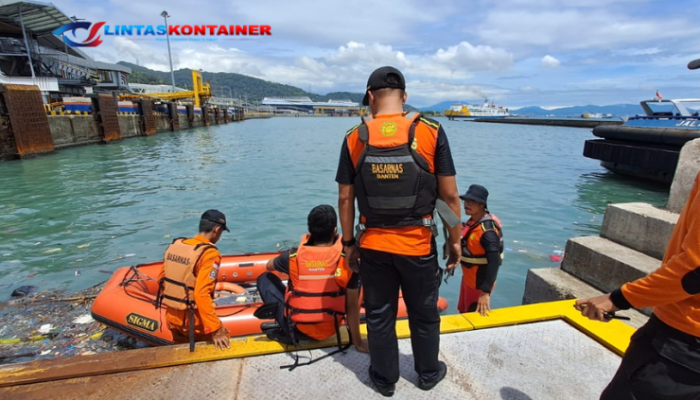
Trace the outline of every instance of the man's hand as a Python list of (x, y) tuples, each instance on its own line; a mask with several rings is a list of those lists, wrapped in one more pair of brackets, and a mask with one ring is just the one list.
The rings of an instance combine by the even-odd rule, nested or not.
[(345, 251), (344, 251), (347, 263), (349, 268), (355, 273), (359, 273), (358, 261), (359, 259), (359, 248), (356, 244), (351, 246), (345, 247)]
[(369, 353), (368, 343), (367, 340), (358, 340), (353, 342), (353, 344), (355, 348), (358, 352), (365, 353)]
[(490, 311), (490, 294), (488, 293), (482, 293), (479, 297), (477, 303), (477, 307), (476, 311), (482, 316), (489, 316), (488, 312)]
[(610, 298), (610, 294), (606, 294), (604, 295), (586, 299), (581, 299), (577, 300), (574, 306), (577, 310), (581, 311), (582, 315), (592, 320), (595, 320), (603, 322), (610, 322), (610, 319), (605, 317), (603, 313), (619, 311), (619, 308), (615, 307)]
[(461, 246), (459, 242), (449, 244), (449, 254), (446, 269), (446, 273), (451, 273), (459, 264), (460, 257), (461, 253)]
[(215, 348), (222, 350), (229, 348), (229, 332), (222, 324), (221, 328), (212, 334), (212, 338)]

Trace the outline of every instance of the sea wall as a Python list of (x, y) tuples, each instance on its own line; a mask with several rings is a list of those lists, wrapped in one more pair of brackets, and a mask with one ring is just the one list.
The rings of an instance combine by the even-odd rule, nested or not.
[(221, 109), (210, 107), (179, 106), (165, 102), (155, 102), (151, 99), (139, 99), (132, 101), (118, 101), (110, 94), (97, 94), (80, 97), (65, 98), (62, 107), (50, 109), (42, 103), (38, 86), (16, 85), (0, 85), (0, 160), (15, 159), (68, 147), (100, 143), (106, 143), (127, 138), (240, 121), (244, 119), (244, 112), (239, 109)]

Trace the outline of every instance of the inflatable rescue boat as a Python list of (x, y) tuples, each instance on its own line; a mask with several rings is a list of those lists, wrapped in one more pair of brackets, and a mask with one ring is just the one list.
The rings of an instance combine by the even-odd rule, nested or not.
[[(166, 306), (156, 310), (155, 303), (158, 286), (157, 279), (163, 265), (163, 261), (120, 268), (111, 277), (93, 303), (91, 312), (94, 319), (115, 330), (152, 345), (168, 345), (173, 344), (171, 333), (165, 321)], [(217, 296), (214, 300), (217, 314), (226, 328), (230, 331), (230, 336), (242, 336), (262, 333), (260, 324), (274, 321), (258, 319), (253, 314), (263, 304), (256, 287), (256, 279), (266, 271), (266, 262), (280, 253), (261, 253), (263, 254), (223, 255), (217, 278)], [(400, 297), (398, 314), (398, 318), (407, 318), (406, 305)], [(448, 302), (440, 296), (438, 306), (441, 312), (448, 308)], [(275, 272), (285, 283), (289, 276)], [(364, 315), (363, 308), (360, 315)]]

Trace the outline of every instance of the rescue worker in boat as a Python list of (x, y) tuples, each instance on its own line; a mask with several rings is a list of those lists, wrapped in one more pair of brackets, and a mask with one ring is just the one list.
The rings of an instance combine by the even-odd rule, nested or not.
[(601, 395), (600, 400), (700, 399), (700, 174), (698, 174), (691, 192), (667, 245), (663, 261), (658, 269), (647, 276), (625, 284), (610, 293), (592, 298), (576, 300), (575, 307), (587, 318), (608, 323), (613, 318), (616, 311), (637, 308), (653, 307), (653, 313), (649, 320), (633, 334), (618, 370)]
[(368, 353), (367, 343), (361, 339), (359, 328), (360, 319), (359, 312), (359, 274), (352, 272), (347, 265), (342, 252), (342, 245), (337, 230), (337, 214), (331, 205), (319, 205), (311, 210), (307, 217), (308, 234), (303, 236), (299, 248), (292, 248), (283, 252), (277, 257), (268, 261), (266, 270), (289, 274), (289, 280), (286, 288), (278, 276), (270, 272), (262, 274), (257, 281), (259, 293), (265, 305), (277, 304), (275, 319), (278, 326), (265, 331), (269, 339), (292, 345), (294, 340), (323, 340), (336, 334), (334, 316), (326, 313), (310, 313), (309, 311), (321, 309), (335, 309), (339, 314), (345, 314), (353, 345), (358, 351)]
[(191, 352), (195, 341), (212, 341), (215, 347), (220, 349), (229, 348), (229, 333), (216, 314), (213, 299), (217, 285), (216, 279), (221, 262), (221, 256), (215, 245), (220, 240), (223, 230), (229, 231), (224, 213), (214, 209), (203, 212), (199, 224), (199, 234), (192, 238), (183, 238), (175, 239), (165, 252), (163, 267), (158, 278), (161, 286), (157, 298), (158, 307), (161, 303), (167, 306), (166, 317), (167, 326), (171, 330), (175, 344), (191, 342)]
[[(436, 223), (433, 214), (437, 208), (442, 217), (451, 219), (448, 238), (450, 245), (448, 268), (454, 269), (459, 261), (460, 203), (455, 177), (456, 173), (447, 137), (439, 123), (414, 112), (405, 113), (403, 109), (408, 96), (404, 76), (398, 69), (387, 66), (376, 69), (368, 79), (363, 105), (369, 106), (370, 115), (362, 118), (362, 122), (348, 131), (343, 141), (336, 178), (339, 188), (338, 200), (344, 247), (349, 267), (361, 273), (364, 295), (371, 363), (368, 373), (378, 392), (386, 397), (393, 396), (399, 376), (399, 350), (395, 327), (400, 289), (407, 308), (415, 370), (419, 377), (418, 388), (431, 391), (447, 374), (447, 365), (439, 359), (440, 331), (440, 312), (437, 306), (441, 273), (435, 241)], [(353, 236), (356, 198), (360, 215), (357, 236)]]
[(465, 194), (459, 197), (464, 201), (464, 211), (471, 218), (463, 225), (461, 239), (462, 252), (460, 262), (463, 271), (460, 293), (457, 308), (460, 313), (472, 312), (477, 311), (483, 316), (487, 316), (490, 309), (490, 298), (495, 285), (498, 271), (502, 261), (504, 248), (502, 228), (499, 219), (488, 211), (487, 203), (488, 191), (484, 186), (474, 184), (470, 186)]

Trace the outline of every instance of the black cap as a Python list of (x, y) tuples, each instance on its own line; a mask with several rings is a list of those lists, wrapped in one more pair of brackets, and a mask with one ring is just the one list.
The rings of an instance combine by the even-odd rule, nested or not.
[(223, 227), (227, 232), (230, 232), (226, 224), (226, 218), (224, 214), (217, 210), (212, 209), (204, 212), (202, 215), (201, 219), (216, 223)]
[(459, 197), (463, 200), (472, 200), (482, 204), (487, 205), (487, 200), (489, 192), (486, 188), (480, 185), (474, 184), (470, 186), (465, 194)]
[(390, 88), (405, 89), (405, 80), (402, 73), (396, 68), (390, 66), (386, 66), (377, 69), (371, 74), (368, 80), (365, 95), (362, 104), (366, 106), (369, 105), (369, 99), (368, 92), (384, 88)]

